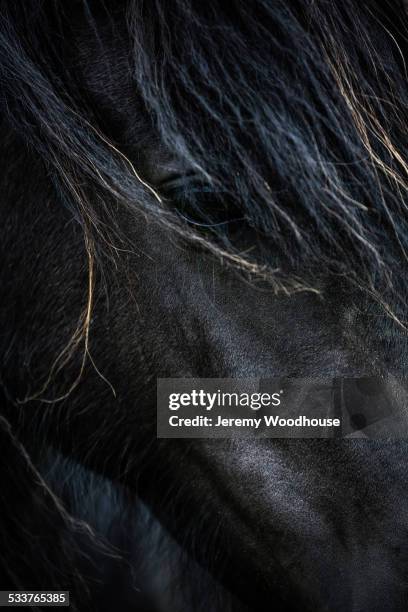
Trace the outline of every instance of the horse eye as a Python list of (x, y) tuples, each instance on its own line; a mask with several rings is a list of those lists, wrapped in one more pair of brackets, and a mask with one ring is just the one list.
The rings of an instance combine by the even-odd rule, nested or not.
[(229, 232), (244, 222), (245, 218), (231, 194), (198, 181), (196, 177), (178, 177), (166, 183), (162, 192), (170, 204), (179, 215), (190, 224), (219, 231), (223, 229)]

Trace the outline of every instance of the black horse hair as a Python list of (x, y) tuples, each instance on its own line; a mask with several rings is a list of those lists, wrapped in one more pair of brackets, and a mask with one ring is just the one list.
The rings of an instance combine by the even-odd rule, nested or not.
[[(69, 39), (74, 26), (65, 2), (4, 2), (0, 34), (2, 99), (7, 118), (48, 165), (59, 190), (76, 209), (87, 234), (100, 227), (107, 214), (112, 228), (116, 226), (108, 195), (128, 208), (141, 210), (192, 241), (241, 267), (274, 276), (280, 288), (291, 284), (284, 271), (303, 264), (343, 276), (379, 295), (394, 284), (393, 269), (406, 258), (405, 196), (406, 180), (405, 123), (406, 115), (405, 14), (398, 2), (305, 2), (224, 3), (158, 2), (130, 2), (120, 9), (129, 54), (126, 77), (143, 104), (143, 120), (149, 122), (161, 142), (183, 163), (194, 191), (185, 185), (182, 196), (190, 199), (195, 224), (183, 215), (162, 186), (147, 185), (139, 170), (98, 123), (96, 109), (90, 106), (69, 69), (64, 70), (62, 41)], [(237, 218), (285, 259), (278, 272), (268, 270), (269, 263), (259, 256), (256, 262), (239, 250), (228, 227)], [(76, 1), (75, 10), (88, 25), (94, 48), (98, 50), (98, 22), (92, 11), (106, 11), (106, 19), (114, 22), (118, 7)], [(227, 210), (220, 224), (212, 210), (216, 201), (227, 201)], [(213, 202), (200, 203), (202, 191), (213, 193)], [(87, 195), (89, 188), (99, 195), (92, 205)]]
[[(363, 290), (383, 306), (394, 320), (404, 327), (402, 273), (407, 263), (408, 235), (407, 195), (408, 175), (406, 127), (408, 116), (408, 84), (405, 58), (408, 39), (408, 19), (400, 1), (271, 0), (193, 2), (189, 0), (129, 0), (125, 2), (82, 0), (2, 0), (0, 16), (0, 102), (3, 122), (44, 164), (60, 203), (70, 208), (83, 228), (90, 272), (88, 308), (82, 321), (84, 336), (88, 334), (92, 303), (93, 266), (127, 242), (117, 218), (118, 206), (128, 214), (143, 213), (188, 245), (193, 245), (243, 271), (272, 283), (277, 291), (319, 290), (319, 276), (334, 275)], [(3, 481), (17, 492), (23, 484), (33, 510), (14, 517), (12, 508), (1, 517), (0, 534), (6, 541), (9, 524), (19, 524), (29, 540), (52, 525), (59, 543), (53, 542), (38, 560), (34, 546), (25, 549), (23, 540), (12, 543), (13, 554), (2, 553), (0, 564), (15, 588), (31, 588), (27, 575), (30, 565), (47, 575), (51, 587), (63, 589), (82, 554), (78, 542), (89, 538), (82, 523), (75, 522), (42, 479), (7, 421), (0, 417), (0, 435), (5, 453), (16, 466), (13, 474), (5, 464), (1, 469)], [(119, 69), (124, 89), (134, 97), (133, 133), (107, 133), (98, 108), (68, 61), (80, 29), (86, 29), (90, 52), (95, 55), (95, 83), (98, 79), (97, 64), (111, 61), (106, 39), (117, 35), (126, 50)], [(170, 152), (184, 170), (173, 184), (149, 182), (128, 140), (139, 133), (138, 124), (146, 125), (163, 149)], [(239, 234), (243, 229), (252, 244), (242, 243)], [(65, 569), (58, 557), (63, 547)], [(112, 85), (100, 82), (101, 90)]]

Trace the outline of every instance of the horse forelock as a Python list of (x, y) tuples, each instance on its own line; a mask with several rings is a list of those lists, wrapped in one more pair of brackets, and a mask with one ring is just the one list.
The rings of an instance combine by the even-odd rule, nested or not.
[[(1, 69), (5, 107), (10, 119), (48, 163), (60, 194), (64, 194), (84, 225), (89, 245), (108, 231), (122, 239), (111, 199), (134, 211), (142, 211), (167, 226), (171, 231), (239, 267), (272, 280), (278, 289), (319, 289), (315, 272), (339, 275), (368, 291), (398, 318), (406, 301), (398, 273), (407, 263), (406, 203), (407, 167), (405, 144), (406, 96), (405, 36), (408, 26), (399, 2), (356, 4), (350, 0), (339, 5), (322, 1), (234, 3), (227, 8), (219, 1), (202, 6), (185, 1), (144, 3), (134, 0), (128, 2), (126, 14), (109, 6), (96, 9), (93, 3), (76, 3), (74, 17), (45, 5), (10, 3), (1, 23), (1, 47), (9, 53)], [(154, 183), (122, 149), (120, 140), (107, 135), (96, 118), (97, 113), (77, 80), (63, 81), (59, 52), (59, 34), (71, 35), (79, 14), (89, 47), (96, 56), (92, 66), (103, 65), (111, 49), (106, 41), (120, 30), (127, 51), (122, 66), (124, 86), (134, 97), (135, 122), (145, 121), (165, 149), (186, 169), (179, 190), (168, 192), (165, 185)], [(250, 232), (250, 248), (237, 240), (231, 226)], [(220, 201), (224, 210), (222, 220), (215, 214)], [(131, 113), (132, 102), (123, 108)]]

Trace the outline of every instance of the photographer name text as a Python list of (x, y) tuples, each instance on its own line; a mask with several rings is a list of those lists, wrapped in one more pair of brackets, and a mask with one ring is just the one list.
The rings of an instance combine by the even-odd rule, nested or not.
[(173, 415), (169, 417), (169, 426), (174, 427), (242, 427), (258, 429), (262, 425), (269, 427), (331, 427), (340, 427), (341, 423), (340, 419), (336, 418), (312, 418), (301, 415), (295, 418), (286, 418), (275, 415), (267, 415), (257, 418), (226, 418), (219, 415), (216, 419), (202, 415), (191, 418), (181, 417), (177, 415)]

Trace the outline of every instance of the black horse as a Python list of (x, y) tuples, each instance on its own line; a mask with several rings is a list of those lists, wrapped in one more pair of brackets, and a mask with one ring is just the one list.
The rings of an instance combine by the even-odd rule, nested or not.
[(1, 0), (0, 27), (1, 181), (1, 346), (0, 589), (70, 589), (73, 609), (202, 610), (405, 611), (408, 599), (408, 448), (405, 440), (157, 440), (156, 435), (156, 379), (160, 377), (375, 377), (394, 403), (405, 407), (404, 379), (407, 350), (407, 305), (408, 77), (406, 68), (408, 19), (398, 0), (274, 0), (194, 2), (190, 0)]

